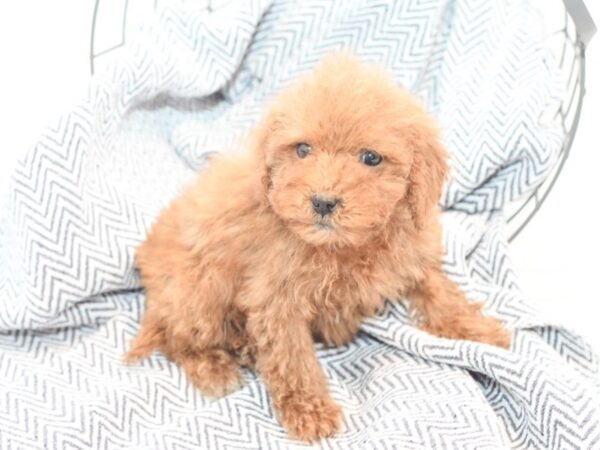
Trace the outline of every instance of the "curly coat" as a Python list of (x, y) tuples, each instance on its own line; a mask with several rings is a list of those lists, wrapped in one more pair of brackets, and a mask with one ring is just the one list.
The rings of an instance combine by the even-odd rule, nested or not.
[[(340, 426), (341, 410), (328, 394), (327, 383), (314, 352), (314, 340), (337, 346), (353, 339), (363, 318), (377, 314), (386, 299), (408, 298), (422, 329), (442, 337), (473, 340), (506, 347), (510, 336), (497, 320), (480, 315), (480, 304), (470, 303), (441, 270), (442, 246), (437, 204), (447, 172), (447, 153), (440, 144), (435, 125), (425, 111), (380, 68), (361, 64), (350, 56), (339, 55), (327, 57), (315, 71), (281, 93), (247, 141), (249, 151), (236, 157), (218, 157), (159, 217), (135, 256), (148, 299), (139, 333), (125, 358), (130, 362), (147, 356), (156, 348), (181, 366), (191, 382), (207, 396), (220, 397), (240, 387), (239, 365), (254, 366), (263, 377), (280, 420), (291, 436), (308, 442), (333, 434)], [(315, 195), (338, 200), (332, 214), (318, 215), (310, 201)], [(366, 148), (383, 157), (380, 164), (368, 166), (360, 159)], [(311, 151), (300, 158), (297, 149), (301, 142)]]

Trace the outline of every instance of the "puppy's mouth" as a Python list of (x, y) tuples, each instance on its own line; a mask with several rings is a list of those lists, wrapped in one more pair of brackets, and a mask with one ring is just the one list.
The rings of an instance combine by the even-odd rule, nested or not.
[(322, 221), (317, 220), (314, 225), (317, 230), (324, 231), (329, 231), (333, 229), (333, 225), (330, 223)]

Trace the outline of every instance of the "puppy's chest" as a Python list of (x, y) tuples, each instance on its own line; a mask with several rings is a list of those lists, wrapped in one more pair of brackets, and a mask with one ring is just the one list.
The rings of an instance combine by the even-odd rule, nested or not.
[(394, 270), (393, 265), (387, 262), (384, 254), (379, 259), (373, 258), (351, 258), (322, 262), (317, 262), (311, 266), (305, 267), (297, 272), (298, 276), (292, 281), (293, 291), (299, 293), (309, 300), (317, 314), (325, 314), (329, 311), (337, 315), (342, 311), (352, 311), (359, 314), (370, 315), (380, 308), (385, 298), (393, 298), (399, 295), (404, 289), (408, 282), (402, 270)]

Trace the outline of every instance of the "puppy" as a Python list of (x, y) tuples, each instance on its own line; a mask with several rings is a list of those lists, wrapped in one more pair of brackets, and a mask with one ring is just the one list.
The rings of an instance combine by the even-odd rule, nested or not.
[(245, 156), (215, 158), (194, 184), (162, 212), (135, 256), (148, 301), (139, 332), (125, 358), (130, 362), (147, 356), (156, 348), (182, 367), (190, 381), (208, 397), (224, 396), (240, 386), (239, 365), (255, 367), (263, 377), (279, 419), (291, 437), (309, 441), (332, 435), (340, 425), (341, 411), (329, 395), (326, 380), (315, 355), (314, 340), (337, 346), (353, 339), (363, 319), (381, 310), (385, 299), (408, 298), (422, 329), (442, 337), (473, 340), (504, 347), (509, 345), (509, 335), (497, 320), (480, 315), (480, 304), (470, 303), (441, 270), (442, 245), (437, 205), (447, 171), (446, 152), (439, 142), (436, 128), (427, 113), (380, 68), (363, 65), (349, 56), (328, 56), (314, 72), (280, 94), (248, 140), (249, 150)]

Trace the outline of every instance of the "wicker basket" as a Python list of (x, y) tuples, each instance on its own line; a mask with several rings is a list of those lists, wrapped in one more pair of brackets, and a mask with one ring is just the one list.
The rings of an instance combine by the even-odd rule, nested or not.
[(558, 9), (558, 24), (551, 24), (546, 41), (551, 51), (555, 54), (558, 65), (557, 69), (562, 73), (565, 84), (564, 96), (555, 110), (549, 112), (560, 119), (564, 133), (564, 138), (557, 163), (543, 183), (527, 197), (509, 206), (507, 213), (507, 222), (509, 241), (512, 241), (531, 220), (547, 198), (559, 176), (569, 155), (574, 138), (577, 129), (585, 92), (585, 48), (596, 31), (595, 26), (584, 5), (580, 0), (566, 0), (562, 2), (554, 2), (551, 6), (547, 0), (543, 0), (543, 7), (553, 6)]

